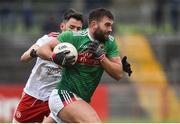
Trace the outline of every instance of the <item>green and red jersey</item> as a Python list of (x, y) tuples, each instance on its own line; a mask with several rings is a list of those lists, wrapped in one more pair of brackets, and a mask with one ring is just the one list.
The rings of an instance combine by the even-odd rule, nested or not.
[[(78, 52), (78, 59), (76, 63), (76, 64), (71, 67), (65, 68), (62, 69), (62, 80), (58, 83), (57, 88), (57, 89), (70, 91), (76, 94), (80, 97), (87, 102), (90, 102), (91, 97), (99, 83), (101, 78), (104, 71), (104, 70), (100, 63), (98, 59), (95, 58), (92, 54), (87, 51), (87, 47), (92, 41), (93, 40), (90, 35), (88, 29), (86, 29), (79, 32), (77, 32), (67, 31), (62, 33), (58, 36), (58, 40), (61, 42), (68, 42), (74, 45), (76, 48)], [(119, 56), (119, 52), (118, 48), (114, 39), (114, 37), (110, 36), (109, 35), (109, 40), (105, 41), (104, 44), (104, 49), (107, 57), (110, 58), (114, 57)]]

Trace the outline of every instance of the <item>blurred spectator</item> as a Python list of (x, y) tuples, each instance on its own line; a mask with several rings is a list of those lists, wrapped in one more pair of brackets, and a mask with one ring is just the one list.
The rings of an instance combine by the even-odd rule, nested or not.
[(47, 19), (44, 23), (42, 28), (43, 28), (44, 33), (48, 33), (53, 31), (54, 32), (59, 32), (59, 29), (58, 24), (55, 19), (55, 16), (50, 16), (49, 19)]
[(73, 1), (71, 0), (62, 0), (59, 2), (55, 4), (58, 4), (58, 8), (56, 8), (57, 13), (53, 13), (57, 15), (56, 17), (53, 15), (50, 16), (43, 24), (42, 28), (44, 33), (46, 33), (46, 34), (53, 31), (54, 32), (59, 32), (59, 23), (57, 23), (56, 18), (61, 19), (62, 15), (63, 17), (64, 12), (66, 12), (70, 7), (71, 9), (71, 5)]
[(29, 30), (30, 28), (33, 24), (33, 15), (30, 1), (28, 0), (24, 0), (22, 8), (22, 13), (23, 23), (26, 29)]
[(158, 29), (159, 28), (165, 23), (165, 18), (166, 14), (168, 15), (166, 12), (165, 14), (166, 10), (165, 5), (168, 5), (170, 10), (170, 23), (172, 27), (173, 31), (177, 32), (178, 30), (179, 25), (178, 24), (179, 16), (179, 12), (178, 8), (179, 6), (180, 0), (156, 0), (155, 3), (156, 4), (155, 7), (155, 23)]
[(156, 0), (155, 3), (155, 23), (158, 29), (159, 28), (163, 25), (161, 24), (164, 24), (164, 19), (165, 21), (164, 17), (165, 19), (164, 15), (164, 11), (166, 0)]
[(92, 10), (92, 9), (99, 8), (108, 8), (106, 7), (110, 6), (111, 1), (109, 0), (86, 0), (84, 1), (84, 5), (83, 14), (85, 15), (84, 18), (84, 22), (83, 29), (86, 28), (87, 28), (88, 23), (86, 15), (88, 14), (86, 13), (90, 13), (88, 12)]
[(9, 1), (5, 1), (7, 2), (2, 3), (2, 8), (0, 8), (0, 27), (2, 31), (6, 31), (7, 30), (9, 25), (7, 24), (10, 24), (11, 20), (11, 15), (12, 11), (10, 6), (10, 2)]
[(72, 7), (73, 0), (59, 0), (61, 1), (56, 4), (58, 4), (57, 13), (56, 12), (57, 18), (60, 18), (61, 20), (61, 18), (66, 11), (70, 8)]
[(110, 0), (85, 0), (85, 4), (84, 9), (87, 13), (88, 12), (92, 9), (99, 8), (103, 8), (101, 7), (105, 8), (110, 4)]
[(179, 6), (180, 0), (170, 0), (170, 4), (169, 2), (170, 6), (170, 14), (171, 24), (174, 31), (177, 32), (179, 27), (179, 12), (178, 8)]

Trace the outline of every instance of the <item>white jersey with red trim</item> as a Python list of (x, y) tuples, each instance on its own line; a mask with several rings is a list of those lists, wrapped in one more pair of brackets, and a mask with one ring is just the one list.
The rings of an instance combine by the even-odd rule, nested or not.
[[(46, 101), (47, 100), (48, 100), (50, 95), (52, 91), (56, 86), (56, 85), (61, 78), (61, 69), (54, 63), (53, 62), (44, 60), (38, 57), (34, 67), (33, 68), (29, 78), (26, 85), (24, 89), (24, 92), (40, 100)], [(45, 35), (36, 41), (35, 45), (41, 46), (49, 42), (52, 38), (53, 37), (57, 37), (58, 34), (55, 34), (55, 32), (53, 33), (48, 34), (50, 35)]]

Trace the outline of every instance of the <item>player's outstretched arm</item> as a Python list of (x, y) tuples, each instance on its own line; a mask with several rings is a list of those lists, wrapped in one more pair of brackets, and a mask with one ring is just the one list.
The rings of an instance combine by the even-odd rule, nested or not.
[(115, 57), (110, 58), (112, 59), (107, 58), (105, 53), (104, 50), (103, 46), (100, 46), (102, 45), (98, 42), (100, 41), (95, 41), (91, 42), (88, 46), (88, 51), (94, 55), (97, 59), (99, 59), (100, 62), (102, 66), (108, 74), (117, 80), (120, 80), (122, 77), (122, 72), (123, 72), (121, 60), (119, 56)]
[(114, 57), (110, 59), (106, 57), (101, 61), (102, 68), (103, 67), (108, 74), (114, 78), (114, 79), (119, 80), (121, 79), (123, 74), (122, 63), (119, 61), (121, 60), (120, 57)]
[(37, 53), (36, 51), (37, 56), (43, 59), (51, 61), (52, 59), (51, 60), (52, 56), (54, 47), (59, 43), (57, 39), (55, 38), (54, 37), (51, 41), (46, 44), (45, 44), (38, 48)]
[(36, 58), (36, 52), (35, 54), (36, 50), (40, 47), (38, 45), (34, 44), (28, 49), (28, 50), (23, 53), (20, 59), (22, 62), (28, 62), (34, 58), (35, 56)]

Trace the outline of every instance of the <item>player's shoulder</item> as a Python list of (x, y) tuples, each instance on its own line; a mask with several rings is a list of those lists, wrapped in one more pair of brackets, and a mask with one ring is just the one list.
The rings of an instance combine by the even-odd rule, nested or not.
[(43, 35), (42, 37), (38, 38), (39, 39), (35, 42), (39, 44), (40, 43), (42, 43), (49, 38), (47, 34)]
[(85, 29), (77, 32), (73, 32), (73, 36), (84, 36), (88, 35), (88, 33), (87, 29)]
[(61, 33), (57, 32), (51, 32), (48, 34), (46, 34), (39, 38), (39, 40), (45, 40), (51, 38), (55, 38)]
[(61, 33), (57, 32), (50, 32), (50, 33), (46, 35), (49, 37), (55, 37), (55, 38)]
[(88, 34), (87, 30), (82, 30), (77, 32), (69, 30), (66, 31), (62, 33), (61, 34), (61, 35), (74, 36), (86, 36)]

